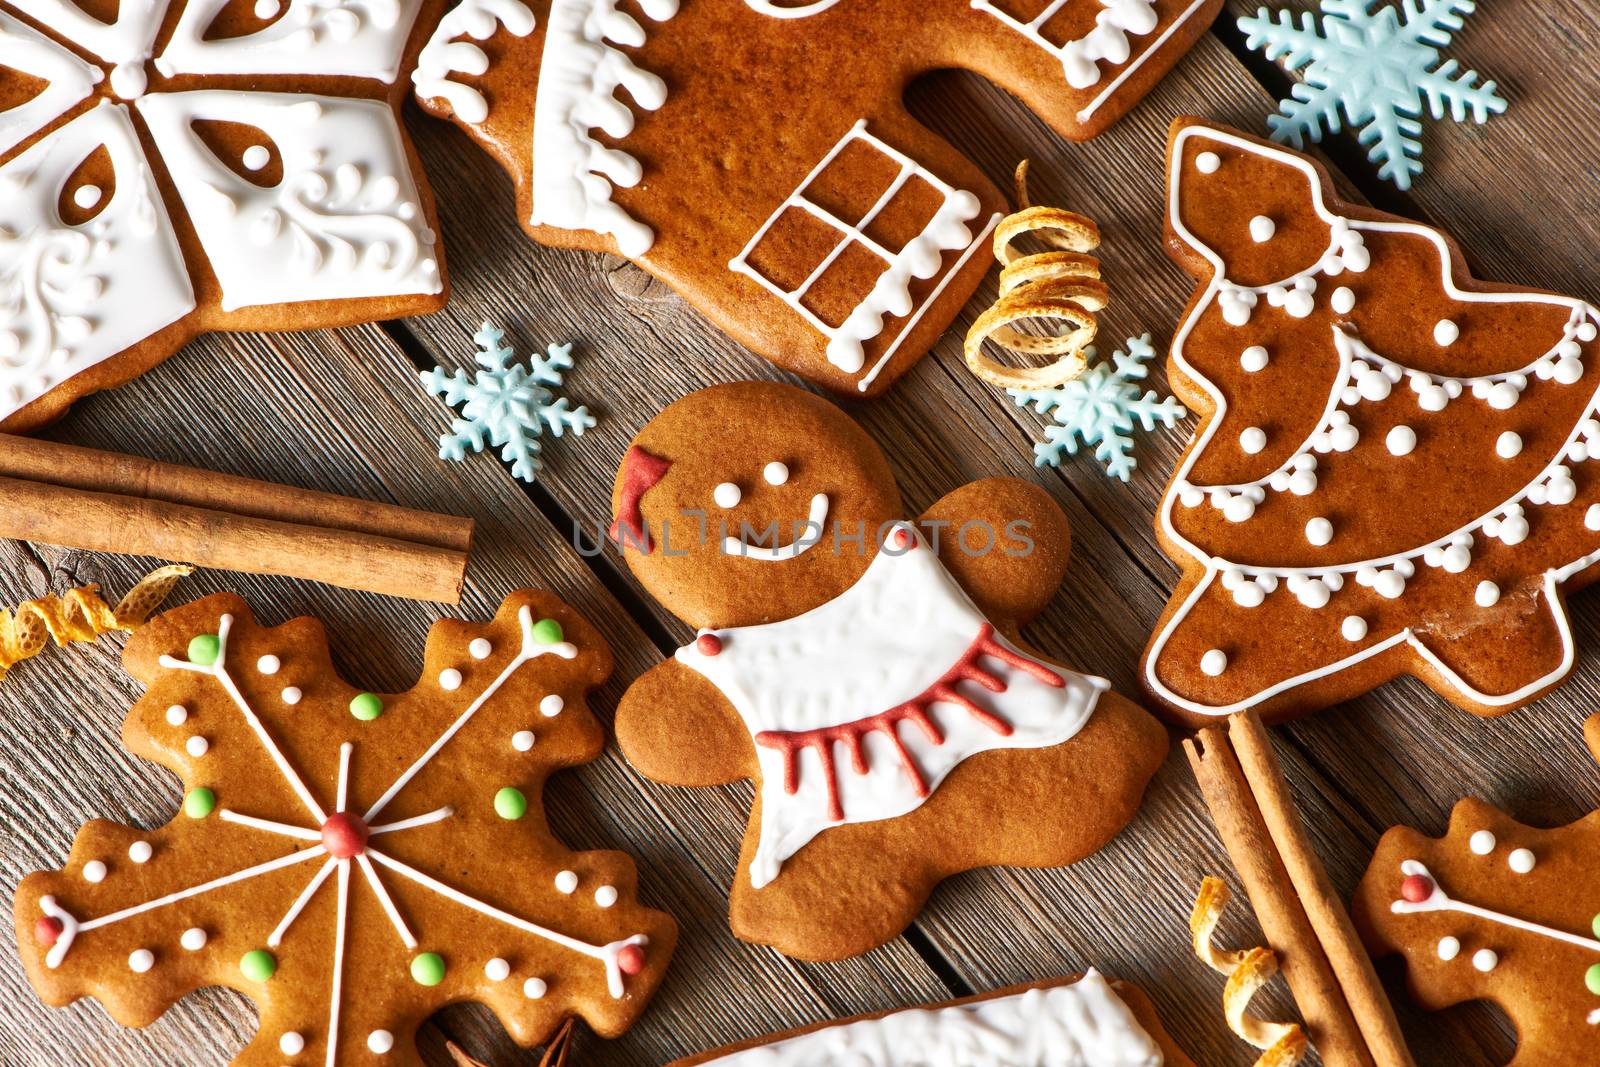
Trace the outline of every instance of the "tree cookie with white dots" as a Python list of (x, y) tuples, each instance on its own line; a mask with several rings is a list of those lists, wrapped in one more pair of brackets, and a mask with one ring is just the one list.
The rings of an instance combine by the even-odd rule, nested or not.
[(1066, 518), (1044, 490), (1013, 478), (988, 478), (957, 488), (914, 520), (906, 519), (893, 473), (880, 449), (846, 413), (811, 393), (778, 383), (742, 382), (701, 390), (668, 406), (638, 433), (616, 478), (613, 531), (634, 574), (665, 607), (698, 631), (693, 640), (632, 684), (619, 705), (615, 729), (625, 757), (646, 776), (666, 784), (708, 786), (752, 778), (757, 790), (731, 891), (730, 922), (736, 936), (806, 959), (839, 959), (865, 951), (901, 933), (942, 878), (984, 865), (1062, 866), (1097, 851), (1128, 822), (1167, 750), (1166, 732), (1151, 715), (1111, 690), (1105, 679), (1078, 673), (1027, 647), (1018, 632), (1054, 598), (1066, 572), (1070, 538)]
[(442, 621), (430, 632), (421, 681), (406, 693), (358, 691), (335, 674), (321, 624), (304, 617), (273, 628), (258, 626), (239, 597), (219, 594), (160, 616), (129, 640), (124, 662), (148, 688), (124, 724), (128, 749), (176, 772), (183, 784), (182, 808), (166, 826), (146, 831), (98, 820), (80, 829), (63, 870), (28, 875), (15, 895), (16, 936), (27, 975), (45, 1002), (58, 1006), (92, 995), (123, 1025), (146, 1026), (186, 993), (203, 986), (228, 986), (256, 1001), (261, 1029), (236, 1064), (419, 1064), (414, 1032), (437, 1008), (466, 999), (487, 1004), (517, 1042), (531, 1047), (574, 1014), (610, 1037), (631, 1025), (658, 985), (677, 938), (672, 918), (637, 903), (634, 863), (620, 852), (570, 852), (549, 832), (540, 797), (549, 773), (597, 758), (604, 738), (584, 699), (611, 671), (611, 654), (596, 630), (552, 595), (527, 590), (511, 595), (488, 624)]
[(1600, 311), (1575, 298), (1474, 279), (1452, 239), (1435, 229), (1337, 199), (1324, 168), (1300, 153), (1194, 119), (1178, 120), (1169, 144), (1168, 250), (1200, 283), (1173, 340), (1168, 373), (1175, 393), (1204, 418), (1161, 504), (1156, 530), (1184, 574), (1145, 652), (1142, 680), (1173, 718), (1194, 726), (1252, 707), (1272, 722), (1316, 710), (1410, 673), (1465, 710), (1492, 716), (1532, 700), (1563, 680), (1576, 652), (1562, 597), (1600, 574), (1600, 445)]
[[(1593, 874), (1600, 849), (1600, 812), (1552, 830), (1526, 826), (1477, 799), (1464, 799), (1455, 806), (1446, 835), (1435, 839), (1401, 826), (1385, 833), (1356, 893), (1351, 914), (1374, 956), (1399, 954), (1404, 958), (1411, 995), (1428, 1011), (1476, 1000), (1494, 1001), (1510, 1018), (1518, 1035), (1516, 1065), (1576, 1065), (1600, 1061), (1600, 902), (1593, 891)], [(1583, 724), (1590, 753), (1600, 762), (1600, 715)]]

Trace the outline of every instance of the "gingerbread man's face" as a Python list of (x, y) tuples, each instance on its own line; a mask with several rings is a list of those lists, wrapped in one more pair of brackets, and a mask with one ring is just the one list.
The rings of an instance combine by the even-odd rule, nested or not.
[(640, 431), (618, 475), (613, 497), (615, 535), (633, 571), (654, 596), (679, 617), (695, 627), (739, 626), (790, 618), (834, 599), (857, 581), (875, 554), (885, 524), (900, 518), (900, 500), (893, 476), (880, 450), (850, 418), (828, 402), (788, 385), (750, 382), (704, 390), (672, 404)]

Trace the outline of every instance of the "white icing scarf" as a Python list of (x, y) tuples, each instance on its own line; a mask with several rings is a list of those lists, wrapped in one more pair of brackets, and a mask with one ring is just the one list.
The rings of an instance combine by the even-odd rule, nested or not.
[[(709, 656), (695, 643), (679, 649), (675, 657), (710, 680), (736, 708), (754, 739), (762, 776), (760, 841), (749, 871), (753, 887), (760, 888), (776, 878), (783, 862), (829, 826), (894, 818), (916, 809), (957, 765), (970, 756), (993, 749), (1052, 747), (1080, 731), (1109, 682), (1052, 666), (1043, 669), (996, 633), (986, 653), (970, 654), (990, 624), (931, 551), (920, 544), (911, 550), (882, 549), (859, 581), (839, 597), (797, 617), (773, 623), (715, 631), (721, 650)], [(915, 715), (898, 716), (909, 720), (864, 734), (865, 773), (854, 766), (850, 745), (837, 740), (800, 748), (794, 763), (795, 791), (786, 789), (786, 753), (759, 739), (766, 731), (801, 732), (840, 726), (896, 709), (923, 696), (964, 660), (1005, 687), (997, 693), (972, 680), (955, 681), (953, 691), (977, 706), (977, 711), (947, 699), (929, 699), (928, 722), (944, 739), (934, 744)], [(830, 753), (842, 818), (831, 817), (830, 775), (821, 752)], [(927, 786), (923, 791), (907, 760)]]

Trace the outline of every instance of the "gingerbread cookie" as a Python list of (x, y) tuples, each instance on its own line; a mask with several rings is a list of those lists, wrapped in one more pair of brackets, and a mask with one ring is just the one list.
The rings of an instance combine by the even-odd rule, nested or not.
[(1531, 700), (1558, 683), (1573, 665), (1574, 646), (1561, 596), (1593, 581), (1600, 550), (1600, 433), (1597, 310), (1574, 298), (1474, 280), (1454, 243), (1438, 230), (1335, 199), (1327, 172), (1299, 153), (1193, 119), (1180, 119), (1170, 138), (1168, 241), (1173, 255), (1200, 283), (1173, 341), (1169, 375), (1176, 393), (1205, 417), (1161, 504), (1157, 533), (1185, 573), (1144, 655), (1145, 685), (1175, 719), (1195, 725), (1253, 706), (1270, 722), (1325, 707), (1409, 672), (1469, 712), (1494, 715)]
[(392, 0), (339, 4), (316, 0), (154, 0), (119, 5), (111, 0), (0, 0), (0, 120), (0, 428), (28, 430), (60, 416), (74, 399), (141, 374), (203, 331), (318, 328), (430, 311), (443, 305), (446, 287), (434, 206), (417, 158), (396, 119), (407, 72), (444, 0)]
[(673, 287), (740, 343), (821, 386), (852, 395), (881, 393), (941, 335), (986, 272), (986, 242), (1007, 207), (1003, 194), (963, 155), (910, 117), (902, 100), (905, 86), (924, 72), (948, 68), (971, 69), (1015, 93), (1067, 138), (1092, 138), (1130, 108), (1198, 38), (1221, 8), (1221, 0), (736, 0), (641, 0), (461, 0), (443, 19), (415, 70), (416, 94), (430, 112), (451, 117), (496, 157), (516, 179), (519, 217), (532, 237), (548, 245), (619, 252)]
[(777, 1034), (676, 1061), (668, 1067), (804, 1067), (830, 1063), (848, 1063), (855, 1067), (922, 1067), (933, 1063), (978, 1067), (1192, 1067), (1192, 1062), (1166, 1033), (1147, 996), (1132, 983), (1109, 981), (1093, 968), (1082, 976), (1025, 984), (928, 1007), (876, 1013)]
[(670, 405), (637, 435), (616, 481), (614, 533), (635, 576), (671, 611), (700, 632), (694, 641), (633, 683), (620, 704), (616, 727), (623, 754), (647, 776), (667, 784), (703, 786), (753, 778), (758, 790), (730, 897), (735, 935), (807, 959), (841, 959), (883, 943), (908, 926), (936, 884), (948, 875), (986, 865), (1059, 866), (1096, 851), (1130, 819), (1168, 744), (1157, 721), (1095, 679), (1048, 662), (1022, 646), (1016, 632), (1054, 597), (1068, 560), (1066, 519), (1044, 490), (1012, 478), (991, 478), (962, 487), (939, 501), (915, 523), (904, 522), (894, 477), (877, 445), (842, 411), (812, 394), (781, 384), (746, 382), (704, 389)]
[[(1481, 800), (1466, 799), (1455, 805), (1446, 836), (1434, 839), (1400, 826), (1386, 832), (1356, 892), (1351, 913), (1374, 956), (1400, 954), (1405, 958), (1410, 990), (1421, 1006), (1433, 1011), (1472, 1000), (1492, 1000), (1510, 1017), (1519, 1038), (1515, 1063), (1531, 1067), (1593, 1063), (1600, 1058), (1600, 916), (1591, 883), (1600, 836), (1600, 812), (1560, 828), (1540, 829), (1521, 824)], [(1593, 758), (1600, 762), (1600, 715), (1584, 723), (1585, 738)]]
[(583, 698), (611, 672), (611, 654), (597, 631), (549, 593), (513, 593), (490, 623), (439, 622), (429, 636), (422, 681), (408, 693), (359, 692), (334, 674), (323, 629), (310, 618), (262, 628), (237, 596), (216, 595), (158, 617), (130, 639), (124, 661), (148, 689), (124, 723), (127, 746), (179, 774), (185, 789), (181, 812), (164, 827), (147, 831), (96, 820), (79, 831), (64, 869), (24, 878), (15, 902), (17, 940), (31, 984), (53, 1006), (93, 995), (122, 1025), (146, 1026), (188, 991), (227, 985), (257, 1002), (262, 1023), (236, 1064), (420, 1063), (412, 1035), (435, 1009), (466, 999), (486, 1003), (524, 1046), (539, 1043), (574, 1013), (603, 1035), (616, 1035), (636, 1018), (659, 983), (677, 937), (672, 918), (636, 903), (634, 864), (619, 852), (569, 852), (548, 831), (540, 797), (548, 773), (598, 757), (604, 737)]

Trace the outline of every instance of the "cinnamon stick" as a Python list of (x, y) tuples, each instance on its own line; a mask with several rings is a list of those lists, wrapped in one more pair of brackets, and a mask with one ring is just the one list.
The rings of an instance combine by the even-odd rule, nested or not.
[(1347, 1002), (1303, 908), (1298, 904), (1289, 875), (1277, 854), (1240, 765), (1221, 729), (1212, 727), (1185, 741), (1183, 745), (1214, 821), (1253, 906), (1266, 939), (1279, 957), (1282, 971), (1299, 1006), (1313, 1044), (1328, 1067), (1373, 1067), (1373, 1062)]
[(1294, 887), (1295, 893), (1338, 981), (1377, 1067), (1415, 1067), (1389, 1000), (1343, 904), (1313, 847), (1290, 793), (1265, 727), (1253, 711), (1229, 718), (1229, 737), (1273, 845)]

